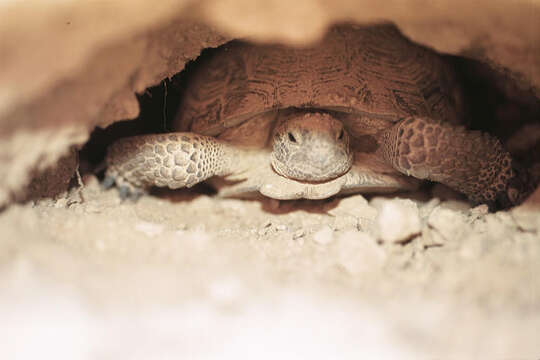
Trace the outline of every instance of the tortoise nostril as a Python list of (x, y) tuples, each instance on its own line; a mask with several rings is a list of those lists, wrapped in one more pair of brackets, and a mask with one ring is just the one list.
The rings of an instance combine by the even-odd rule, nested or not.
[(342, 128), (338, 136), (338, 140), (342, 140), (344, 136), (344, 131)]
[(288, 136), (289, 140), (294, 143), (298, 142), (297, 141), (293, 134), (290, 132), (289, 131)]

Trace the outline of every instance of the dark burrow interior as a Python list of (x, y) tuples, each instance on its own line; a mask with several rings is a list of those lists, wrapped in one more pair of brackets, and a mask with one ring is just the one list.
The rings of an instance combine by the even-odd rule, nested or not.
[[(487, 64), (461, 56), (443, 55), (454, 67), (463, 87), (468, 117), (465, 122), (471, 129), (485, 131), (495, 136), (503, 143), (522, 166), (529, 169), (537, 184), (540, 179), (540, 139), (524, 140), (518, 138), (530, 132), (522, 130), (528, 126), (540, 127), (540, 101), (531, 90), (521, 88), (518, 82), (512, 78), (511, 74), (493, 68)], [(198, 58), (187, 63), (184, 70), (170, 78), (165, 78), (158, 84), (148, 88), (137, 96), (141, 112), (137, 118), (119, 121), (106, 128), (97, 128), (93, 131), (89, 140), (79, 152), (81, 174), (94, 173), (101, 179), (103, 178), (103, 164), (107, 146), (119, 138), (142, 134), (171, 132), (171, 124), (183, 95), (185, 84), (189, 81), (192, 70), (209, 58), (216, 55), (218, 48), (208, 48), (203, 50)], [(197, 193), (213, 194), (213, 190), (208, 186), (200, 183), (191, 190)], [(431, 186), (428, 182), (424, 187), (428, 194)], [(527, 141), (528, 146), (520, 146)]]

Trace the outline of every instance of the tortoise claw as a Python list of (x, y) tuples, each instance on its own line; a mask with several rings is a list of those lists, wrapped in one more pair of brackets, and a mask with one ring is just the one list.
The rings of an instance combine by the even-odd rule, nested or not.
[(121, 186), (118, 188), (119, 196), (122, 201), (127, 200), (136, 201), (143, 195), (143, 191), (137, 191), (137, 189), (134, 189), (124, 185), (125, 186)]
[(105, 190), (107, 190), (113, 187), (115, 183), (115, 181), (114, 177), (109, 176), (105, 176), (105, 177), (101, 183), (101, 187)]
[(144, 191), (138, 189), (128, 185), (118, 184), (114, 176), (106, 175), (101, 184), (102, 189), (107, 190), (111, 188), (117, 183), (119, 197), (123, 201), (127, 199), (134, 201), (137, 201), (144, 193)]
[(512, 171), (514, 176), (508, 180), (506, 189), (496, 194), (495, 200), (489, 205), (491, 210), (503, 210), (520, 204), (535, 190), (535, 184), (528, 170), (515, 161), (512, 161)]

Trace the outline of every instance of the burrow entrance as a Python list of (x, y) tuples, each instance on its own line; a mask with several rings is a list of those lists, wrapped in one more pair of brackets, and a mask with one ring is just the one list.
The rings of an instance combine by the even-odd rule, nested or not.
[[(443, 55), (450, 64), (454, 67), (463, 87), (467, 113), (465, 121), (471, 129), (484, 131), (498, 137), (521, 165), (529, 169), (538, 182), (540, 175), (540, 101), (531, 90), (522, 89), (510, 75), (494, 69), (487, 64), (463, 56)], [(119, 138), (141, 134), (164, 133), (172, 131), (171, 123), (174, 118), (193, 69), (203, 64), (205, 59), (218, 55), (218, 48), (205, 48), (198, 58), (187, 63), (184, 70), (169, 78), (165, 78), (158, 84), (148, 88), (137, 96), (141, 112), (137, 118), (119, 121), (104, 129), (96, 128), (92, 133), (90, 139), (80, 151), (81, 174), (94, 173), (102, 180), (104, 171), (104, 159), (107, 146)], [(204, 184), (193, 187), (192, 191), (212, 194), (213, 190)], [(424, 190), (429, 194), (432, 184), (426, 183)], [(229, 42), (221, 46), (228, 46)]]

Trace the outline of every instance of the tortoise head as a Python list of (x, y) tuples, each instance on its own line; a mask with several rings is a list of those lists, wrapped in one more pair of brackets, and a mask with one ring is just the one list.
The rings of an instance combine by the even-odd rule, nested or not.
[(349, 136), (342, 123), (327, 113), (311, 112), (296, 112), (291, 114), (281, 116), (274, 130), (272, 140), (273, 150), (271, 154), (271, 163), (274, 171), (285, 177), (297, 180), (318, 182), (327, 181), (338, 177), (348, 172), (352, 164), (353, 156), (349, 146)]

